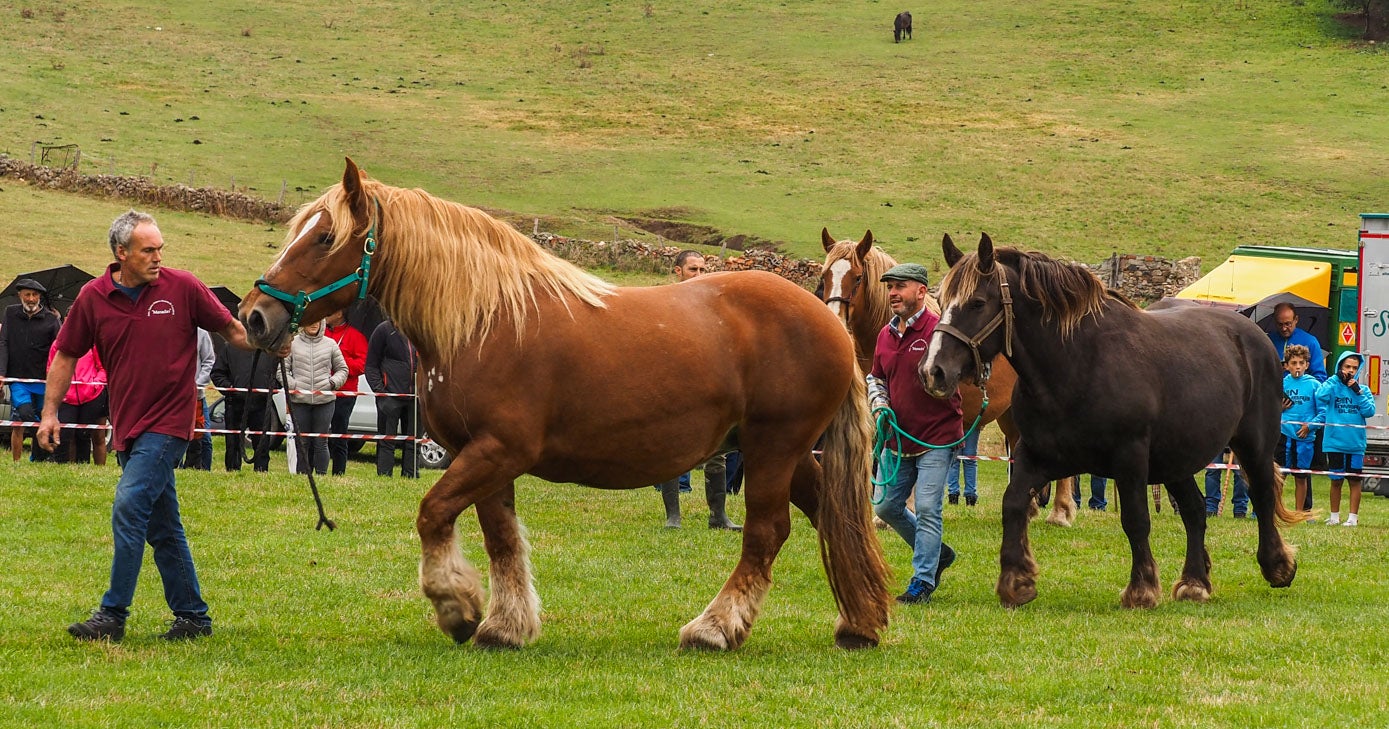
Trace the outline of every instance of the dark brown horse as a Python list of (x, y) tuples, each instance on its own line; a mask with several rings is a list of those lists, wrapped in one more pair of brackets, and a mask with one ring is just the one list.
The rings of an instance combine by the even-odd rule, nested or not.
[(1009, 248), (996, 249), (986, 234), (974, 254), (963, 255), (946, 235), (942, 245), (951, 269), (942, 283), (943, 314), (919, 371), (931, 395), (948, 397), (962, 377), (971, 377), (1001, 351), (1014, 366), (1018, 377), (1012, 410), (1021, 435), (1003, 505), (1003, 535), (997, 592), (1006, 607), (1022, 605), (1035, 597), (1036, 568), (1025, 533), (1030, 492), (1046, 481), (1080, 472), (1112, 477), (1121, 505), (1121, 522), (1133, 553), (1131, 577), (1121, 601), (1124, 607), (1152, 607), (1160, 600), (1160, 582), (1149, 544), (1150, 521), (1145, 493), (1147, 484), (1163, 483), (1179, 508), (1187, 535), (1186, 560), (1172, 593), (1175, 599), (1205, 601), (1211, 593), (1210, 562), (1205, 546), (1206, 517), (1202, 496), (1193, 478), (1228, 442), (1246, 469), (1259, 532), (1258, 562), (1269, 585), (1280, 588), (1292, 583), (1297, 563), (1274, 522), (1299, 523), (1308, 513), (1287, 511), (1279, 499), (1273, 461), (1281, 409), (1281, 367), (1267, 335), (1239, 314), (1197, 307), (1145, 312), (1105, 286), (1084, 267)]
[[(880, 282), (881, 275), (898, 262), (875, 244), (871, 229), (858, 241), (848, 240), (836, 241), (826, 228), (822, 228), (822, 243), (827, 255), (823, 268), (820, 287), (821, 297), (848, 328), (855, 342), (860, 367), (867, 373), (871, 368), (873, 352), (878, 335), (891, 318), (886, 289)], [(1000, 354), (994, 359), (987, 387), (989, 402), (977, 427), (996, 421), (1010, 448), (1017, 442), (1018, 434), (1009, 412), (1016, 375), (1004, 356)], [(1076, 512), (1071, 480), (1062, 481), (1051, 500), (1052, 509), (1047, 518), (1048, 523), (1071, 526)], [(979, 412), (985, 394), (975, 383), (961, 383), (962, 409), (967, 425)], [(926, 306), (939, 315), (941, 306), (928, 292)], [(1045, 501), (1049, 486), (1038, 493), (1039, 501)]]
[(910, 40), (912, 36), (912, 17), (910, 12), (904, 11), (896, 16), (894, 20), (894, 42), (900, 42), (903, 38)]
[[(539, 601), (532, 584), (528, 546), (515, 512), (515, 480), (523, 474), (609, 489), (633, 489), (675, 477), (723, 449), (740, 448), (745, 462), (747, 508), (741, 560), (713, 602), (679, 632), (681, 647), (733, 650), (746, 639), (771, 584), (771, 565), (790, 531), (789, 501), (806, 514), (818, 530), (822, 557), (840, 614), (835, 641), (847, 649), (875, 645), (888, 620), (886, 568), (869, 520), (870, 425), (864, 381), (841, 325), (816, 298), (779, 276), (758, 272), (721, 273), (666, 287), (616, 288), (547, 253), (510, 226), (472, 208), (368, 179), (349, 159), (341, 183), (298, 211), (281, 256), (240, 306), (251, 341), (272, 351), (301, 321), (319, 318), (366, 292), (374, 296), (421, 353), (418, 386), (428, 431), (455, 459), (420, 503), (417, 523), (422, 549), (420, 579), (442, 630), (459, 642), (512, 647), (532, 642), (540, 632)], [(484, 620), (480, 574), (463, 558), (455, 539), (455, 519), (475, 505), (490, 563), (491, 600)], [(820, 434), (825, 433), (823, 469), (810, 452)]]

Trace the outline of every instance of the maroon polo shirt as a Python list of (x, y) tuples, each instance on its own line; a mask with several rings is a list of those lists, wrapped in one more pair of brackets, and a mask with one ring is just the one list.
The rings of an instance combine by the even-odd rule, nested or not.
[(198, 361), (195, 329), (222, 331), (233, 318), (208, 287), (187, 271), (162, 267), (158, 278), (143, 287), (136, 301), (115, 287), (112, 276), (120, 265), (114, 262), (104, 274), (85, 284), (74, 302), (55, 342), (59, 351), (78, 358), (94, 347), (108, 372), (108, 390), (115, 451), (127, 451), (137, 436), (151, 432), (191, 440), (194, 425), (195, 377)]
[[(890, 323), (881, 330), (876, 343), (871, 373), (887, 385), (890, 402), (899, 426), (908, 434), (926, 443), (941, 445), (952, 443), (963, 436), (961, 399), (958, 390), (946, 401), (928, 395), (917, 375), (918, 364), (925, 357), (932, 334), (940, 318), (927, 309), (900, 337)], [(904, 440), (902, 452), (911, 454), (923, 452), (924, 448)]]

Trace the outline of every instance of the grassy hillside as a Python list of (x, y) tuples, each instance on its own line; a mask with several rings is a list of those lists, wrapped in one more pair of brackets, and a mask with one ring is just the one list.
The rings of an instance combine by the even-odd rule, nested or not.
[[(545, 217), (548, 228), (572, 234), (611, 235), (614, 215), (671, 218), (786, 242), (794, 253), (816, 256), (821, 225), (846, 238), (870, 227), (898, 257), (936, 260), (939, 234), (988, 231), (1001, 241), (1094, 261), (1115, 250), (1215, 259), (1240, 242), (1352, 247), (1359, 211), (1389, 209), (1389, 179), (1376, 164), (1389, 139), (1389, 57), (1332, 22), (1324, 0), (1130, 3), (1106, 0), (940, 2), (916, 9), (916, 40), (894, 46), (889, 24), (898, 7), (880, 4), (731, 2), (332, 3), (310, 0), (290, 4), (3, 1), (0, 10), (8, 36), (0, 51), (0, 150), (27, 159), (33, 142), (80, 144), (86, 171), (141, 173), (174, 182), (247, 186), (264, 196), (303, 200), (338, 178), (345, 154), (388, 183), (426, 188), (446, 198)], [(64, 214), (77, 203), (42, 195), (4, 203), (12, 229), (60, 221), (98, 238), (114, 206), (87, 221)], [(235, 225), (208, 239), (234, 248), (229, 263), (281, 235)]]

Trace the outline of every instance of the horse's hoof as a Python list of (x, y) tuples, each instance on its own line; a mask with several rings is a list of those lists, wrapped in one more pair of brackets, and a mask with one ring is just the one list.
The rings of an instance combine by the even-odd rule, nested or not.
[(1173, 586), (1173, 600), (1199, 602), (1203, 603), (1209, 601), (1211, 592), (1210, 587), (1193, 581), (1181, 580)]
[(1280, 570), (1275, 576), (1274, 579), (1270, 579), (1269, 583), (1272, 588), (1285, 588), (1290, 587), (1295, 578), (1297, 570), (1297, 565), (1296, 561), (1292, 561), (1290, 565), (1284, 570)]
[(1156, 589), (1138, 589), (1126, 588), (1121, 597), (1121, 606), (1126, 609), (1150, 609), (1156, 607), (1159, 601)]
[(444, 628), (444, 631), (452, 637), (456, 644), (463, 644), (469, 641), (477, 631), (479, 621), (461, 621), (448, 628)]
[(1009, 579), (1001, 576), (998, 584), (997, 591), (1001, 604), (1006, 608), (1016, 608), (1031, 602), (1037, 595), (1035, 583), (1032, 579), (1019, 576)]
[(860, 650), (864, 649), (875, 648), (880, 644), (876, 637), (865, 636), (847, 631), (838, 631), (835, 636), (835, 645), (839, 648), (847, 650)]

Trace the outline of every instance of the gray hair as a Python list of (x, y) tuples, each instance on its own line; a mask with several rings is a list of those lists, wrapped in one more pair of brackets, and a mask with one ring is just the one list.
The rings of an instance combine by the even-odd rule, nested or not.
[(111, 225), (109, 232), (109, 241), (111, 250), (114, 258), (118, 247), (129, 248), (134, 229), (140, 224), (147, 223), (157, 228), (157, 224), (154, 218), (149, 214), (137, 211), (132, 209), (116, 218)]

